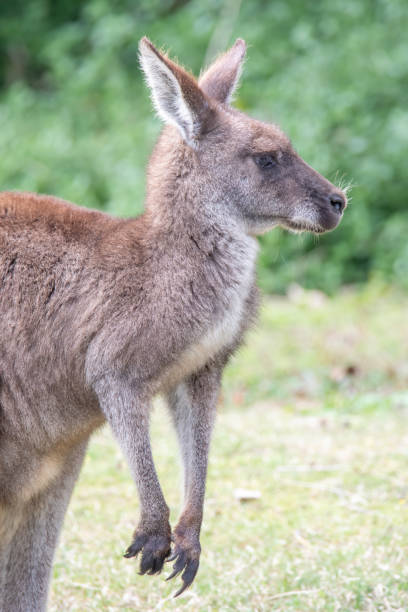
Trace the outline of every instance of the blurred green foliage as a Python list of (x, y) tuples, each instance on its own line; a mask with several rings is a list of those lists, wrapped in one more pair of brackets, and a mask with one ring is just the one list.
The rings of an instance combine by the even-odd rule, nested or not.
[(318, 240), (311, 236), (294, 237), (277, 229), (261, 238), (260, 278), (267, 291), (283, 291), (291, 281), (332, 292), (343, 283), (363, 282), (370, 276), (383, 276), (408, 288), (408, 232), (406, 159), (408, 151), (408, 8), (405, 0), (207, 0), (16, 0), (0, 5), (0, 183), (2, 189), (25, 189), (48, 193), (121, 215), (133, 215), (142, 210), (146, 161), (160, 127), (152, 112), (137, 63), (137, 40), (144, 34), (167, 48), (197, 74), (206, 55), (221, 51), (239, 35), (249, 42), (249, 57), (236, 105), (253, 116), (278, 122), (292, 139), (300, 154), (329, 179), (353, 183), (352, 201), (338, 230)]

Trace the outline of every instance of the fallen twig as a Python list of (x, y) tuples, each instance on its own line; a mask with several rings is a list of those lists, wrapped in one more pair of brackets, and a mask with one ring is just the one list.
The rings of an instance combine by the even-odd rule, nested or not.
[(279, 593), (276, 594), (268, 597), (269, 600), (275, 599), (293, 596), (296, 595), (310, 594), (311, 593), (317, 592), (321, 589), (317, 588), (316, 588), (314, 589), (296, 590)]

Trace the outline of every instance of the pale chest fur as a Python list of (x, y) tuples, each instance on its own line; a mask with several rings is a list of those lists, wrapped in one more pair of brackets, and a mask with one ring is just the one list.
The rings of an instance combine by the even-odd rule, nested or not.
[(244, 255), (238, 263), (235, 277), (225, 289), (224, 304), (219, 316), (215, 317), (211, 324), (202, 329), (196, 340), (183, 350), (174, 363), (167, 368), (164, 377), (166, 386), (178, 382), (190, 374), (197, 371), (201, 368), (218, 354), (226, 350), (234, 344), (242, 326), (243, 319), (246, 315), (246, 303), (253, 283), (257, 250), (257, 245), (256, 241), (248, 237), (245, 244)]

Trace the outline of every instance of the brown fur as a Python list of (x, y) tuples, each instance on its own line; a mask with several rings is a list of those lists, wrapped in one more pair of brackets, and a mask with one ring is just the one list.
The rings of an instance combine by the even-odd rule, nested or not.
[[(254, 235), (278, 225), (294, 230), (326, 231), (337, 226), (346, 202), (343, 194), (300, 159), (278, 127), (252, 120), (227, 105), (239, 76), (245, 45), (240, 40), (200, 78), (201, 89), (193, 78), (143, 39), (141, 43), (141, 58), (157, 110), (167, 123), (149, 163), (146, 213), (135, 219), (122, 220), (48, 196), (8, 192), (0, 195), (0, 583), (0, 603), (7, 612), (44, 610), (52, 558), (65, 509), (81, 464), (88, 436), (107, 419), (124, 452), (139, 492), (142, 514), (126, 557), (141, 554), (141, 573), (159, 573), (173, 541), (174, 575), (183, 571), (181, 592), (191, 584), (198, 569), (201, 526), (208, 453), (222, 370), (256, 314), (255, 264), (257, 245)], [(185, 505), (171, 537), (169, 514), (155, 471), (149, 441), (149, 416), (151, 400), (159, 392), (166, 397), (180, 443), (184, 467)]]

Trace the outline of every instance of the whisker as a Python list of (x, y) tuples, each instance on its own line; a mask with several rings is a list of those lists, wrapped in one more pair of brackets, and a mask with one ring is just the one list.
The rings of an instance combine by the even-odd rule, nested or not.
[(337, 170), (334, 178), (333, 182), (336, 187), (342, 191), (347, 198), (348, 202), (352, 201), (350, 200), (352, 199), (348, 195), (352, 188), (356, 186), (356, 185), (351, 179), (349, 180), (348, 181), (345, 174), (342, 174), (339, 178)]

